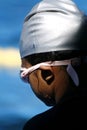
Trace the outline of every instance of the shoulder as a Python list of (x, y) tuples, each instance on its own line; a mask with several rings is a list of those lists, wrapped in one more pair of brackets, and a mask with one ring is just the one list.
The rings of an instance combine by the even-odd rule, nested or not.
[(35, 116), (28, 121), (25, 125), (23, 130), (29, 130), (27, 129), (31, 130), (35, 130), (33, 129), (37, 130), (41, 130), (46, 129), (46, 127), (50, 126), (50, 122), (53, 122), (51, 121), (53, 116), (54, 116), (54, 108), (52, 108), (48, 110)]
[(78, 94), (76, 96), (72, 97), (67, 100), (65, 100), (62, 102), (61, 102), (54, 107), (53, 107), (50, 109), (42, 113), (35, 116), (26, 123), (24, 127), (24, 130), (35, 130), (33, 129), (37, 130), (52, 129), (52, 130), (60, 128), (62, 129), (65, 125), (65, 128), (69, 128), (71, 129), (72, 127), (75, 128), (77, 127), (78, 128), (85, 126), (87, 127), (86, 125), (87, 119), (86, 121), (87, 115), (87, 108), (86, 101), (87, 103), (87, 98), (83, 96), (81, 97), (82, 96), (77, 96)]

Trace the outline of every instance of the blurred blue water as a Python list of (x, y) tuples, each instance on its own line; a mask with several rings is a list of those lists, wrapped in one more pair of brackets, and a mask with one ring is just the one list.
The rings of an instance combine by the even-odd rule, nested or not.
[(40, 1), (40, 0), (15, 0), (16, 1), (12, 0), (0, 0), (0, 46), (5, 47), (11, 46), (18, 47), (18, 44), (20, 36), (22, 26), (25, 15), (28, 13), (34, 4)]
[(33, 116), (36, 115), (36, 114), (48, 109), (48, 107), (43, 104), (40, 100), (36, 98), (31, 89), (30, 86), (22, 82), (21, 81), (19, 77), (19, 70), (15, 69), (8, 69), (10, 70), (5, 69), (1, 68), (3, 69), (0, 69), (0, 83), (1, 81), (0, 90), (0, 130), (22, 130), (22, 128), (26, 121)]
[[(14, 0), (16, 1), (8, 0), (0, 0), (0, 46), (5, 47), (12, 46), (16, 47), (20, 46), (18, 45), (20, 38), (21, 31), (23, 23), (24, 18), (29, 11), (31, 10), (32, 6), (36, 4), (36, 3), (40, 1), (40, 0)], [(74, 0), (75, 2), (83, 12), (87, 13), (87, 0)]]

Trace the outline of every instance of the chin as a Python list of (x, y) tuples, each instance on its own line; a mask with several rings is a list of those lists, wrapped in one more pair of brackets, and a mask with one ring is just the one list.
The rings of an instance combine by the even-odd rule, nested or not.
[(50, 106), (54, 106), (56, 103), (54, 99), (53, 98), (49, 98), (45, 97), (45, 98), (40, 96), (38, 97), (43, 103), (44, 101), (45, 105)]
[(48, 102), (44, 102), (46, 106), (50, 106), (48, 107), (53, 106), (55, 105), (55, 103), (49, 102)]

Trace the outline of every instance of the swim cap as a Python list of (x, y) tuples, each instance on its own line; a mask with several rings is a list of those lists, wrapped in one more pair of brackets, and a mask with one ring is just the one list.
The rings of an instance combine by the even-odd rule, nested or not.
[(87, 49), (87, 43), (86, 45), (87, 40), (83, 42), (84, 37), (84, 33), (86, 36), (87, 34), (85, 33), (84, 32), (85, 26), (85, 17), (84, 15), (78, 8), (75, 4), (75, 3), (70, 0), (44, 0), (35, 5), (25, 18), (23, 26), (23, 28), (20, 40), (20, 52), (21, 58), (22, 58), (29, 55), (40, 53), (50, 52), (52, 51), (71, 50), (83, 50)]

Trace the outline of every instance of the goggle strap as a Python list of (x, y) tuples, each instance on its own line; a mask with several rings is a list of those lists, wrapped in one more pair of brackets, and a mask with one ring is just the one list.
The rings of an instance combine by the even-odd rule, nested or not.
[(71, 60), (66, 60), (62, 61), (53, 61), (52, 63), (52, 61), (40, 63), (33, 66), (29, 68), (21, 68), (20, 73), (21, 71), (21, 77), (25, 77), (28, 73), (30, 73), (39, 68), (42, 66), (54, 66), (67, 65), (71, 63)]
[(77, 87), (79, 86), (79, 80), (78, 76), (76, 72), (70, 63), (67, 67), (67, 71), (69, 75)]
[(21, 68), (20, 73), (21, 71), (20, 76), (22, 78), (23, 78), (28, 74), (29, 74), (42, 66), (55, 66), (68, 65), (67, 67), (67, 71), (69, 75), (77, 87), (78, 85), (79, 87), (79, 80), (78, 76), (76, 72), (72, 66), (71, 64), (73, 63), (74, 65), (74, 61), (76, 65), (76, 61), (78, 63), (79, 62), (79, 58), (72, 58), (72, 59), (60, 61), (55, 61), (43, 62), (35, 65), (29, 68)]

